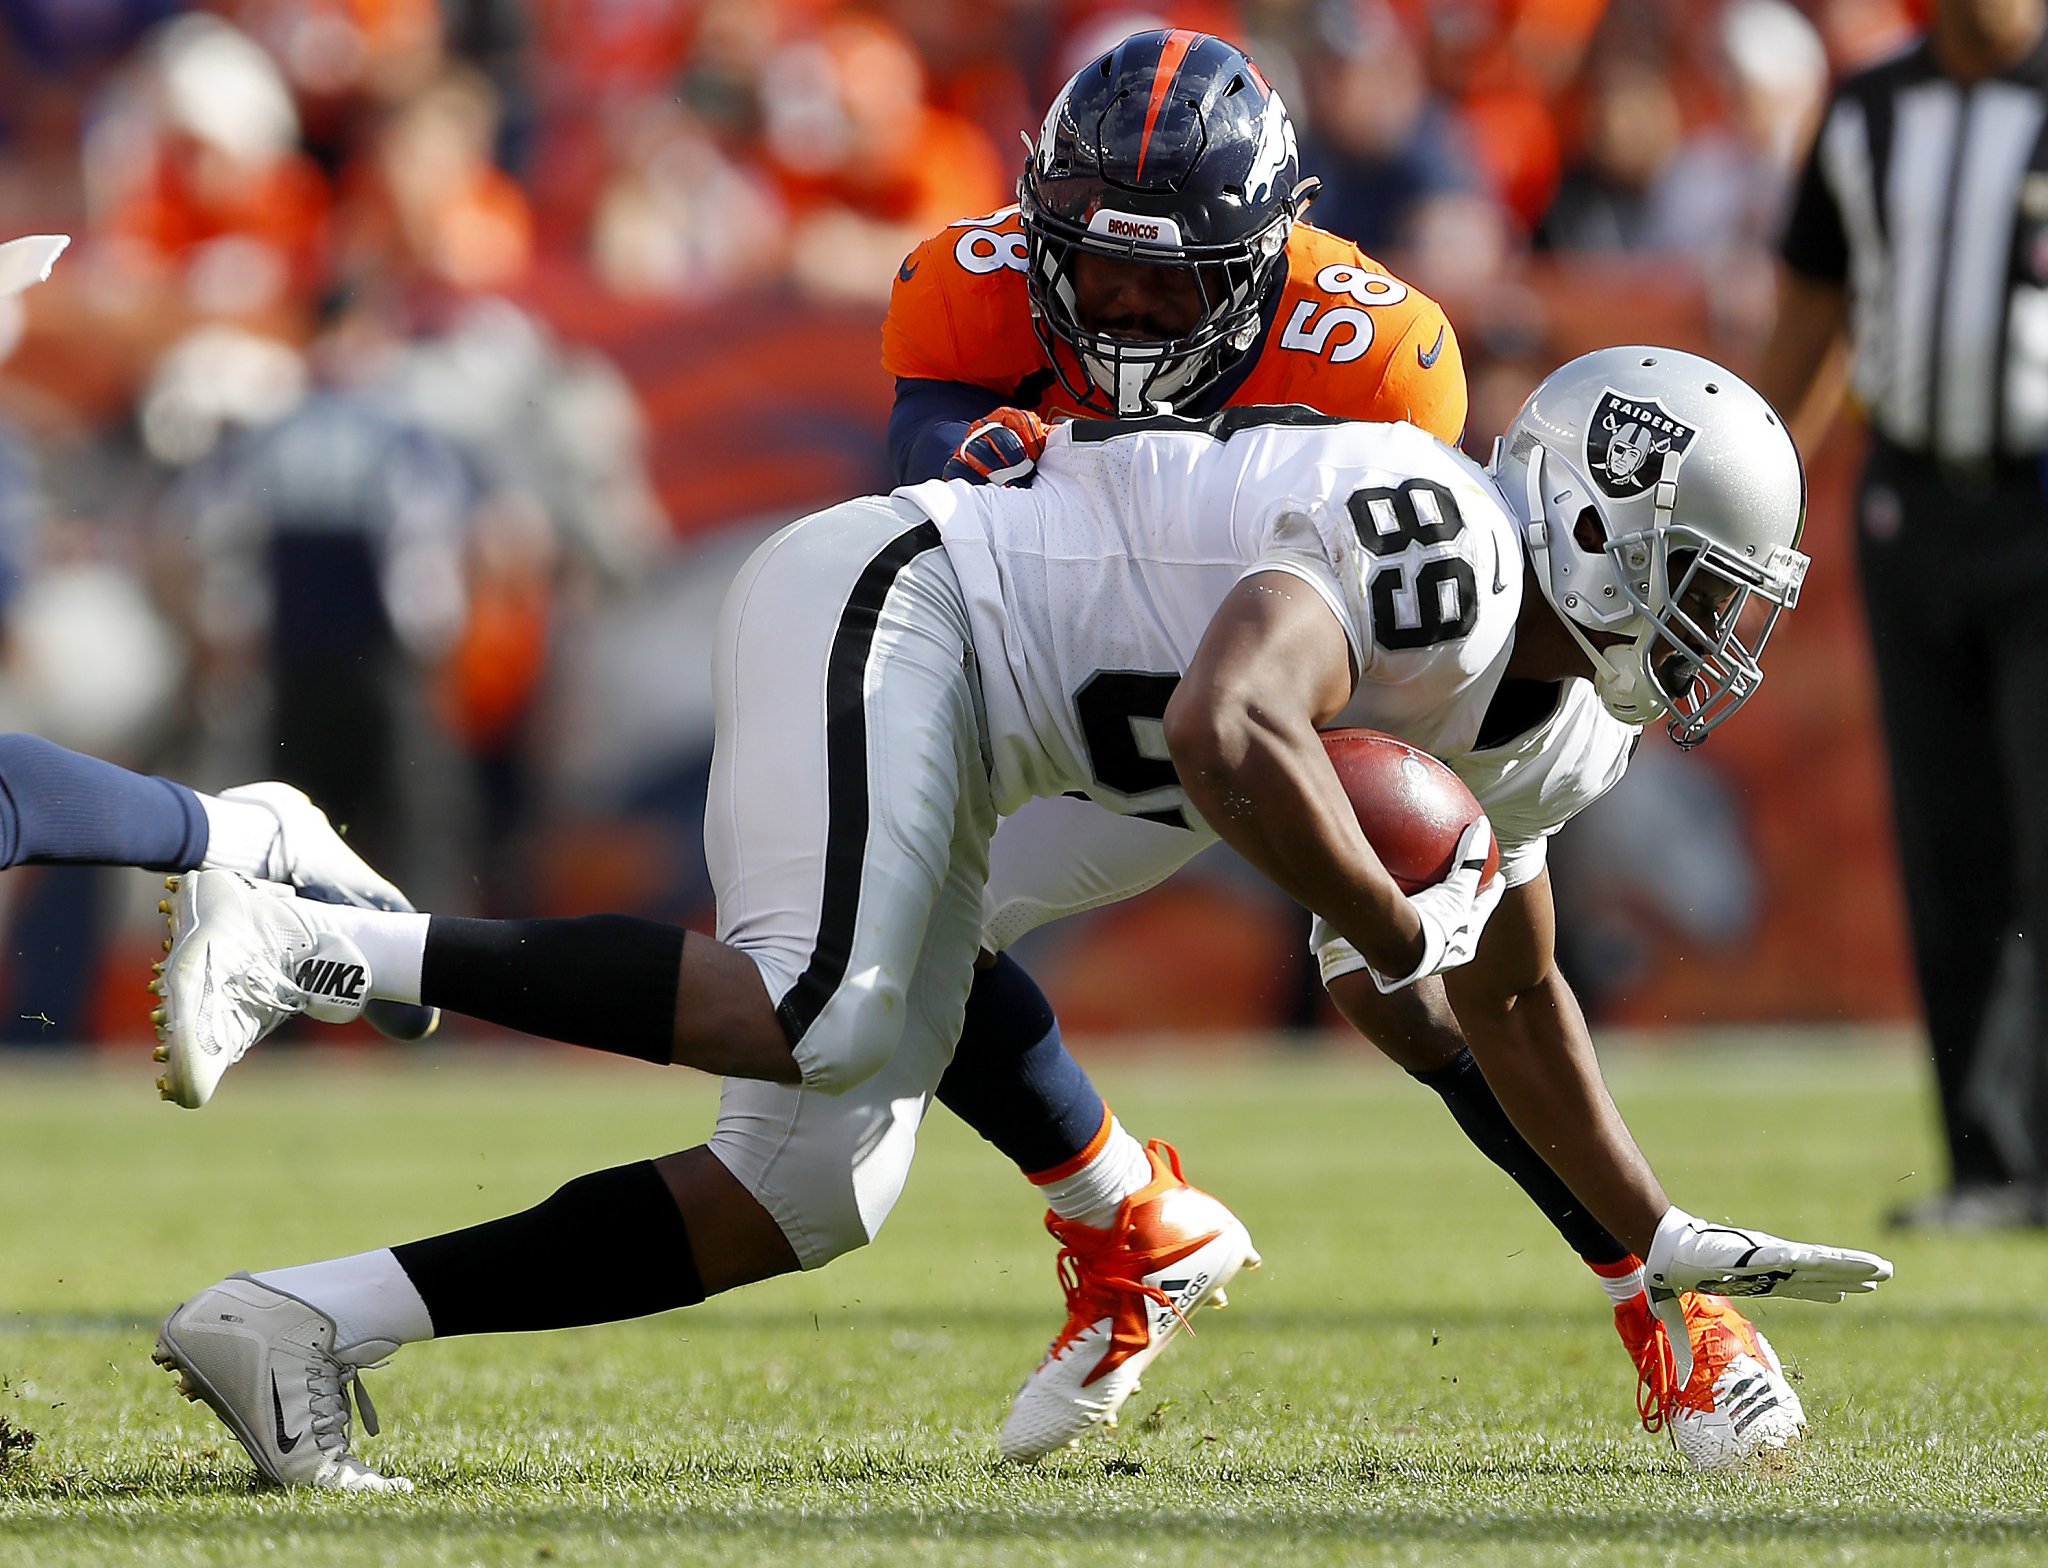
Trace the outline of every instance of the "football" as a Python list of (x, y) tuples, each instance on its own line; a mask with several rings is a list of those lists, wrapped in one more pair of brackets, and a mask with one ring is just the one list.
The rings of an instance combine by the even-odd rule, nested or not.
[[(1324, 746), (1367, 839), (1404, 892), (1412, 894), (1441, 881), (1448, 872), (1460, 837), (1482, 809), (1464, 782), (1441, 761), (1395, 737), (1365, 729), (1341, 729), (1323, 733)], [(1491, 847), (1482, 880), (1491, 879), (1498, 867), (1498, 845)]]

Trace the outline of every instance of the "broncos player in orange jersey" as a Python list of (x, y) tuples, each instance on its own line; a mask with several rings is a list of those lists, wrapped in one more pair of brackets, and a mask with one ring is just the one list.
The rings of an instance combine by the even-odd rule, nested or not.
[[(1030, 151), (1016, 206), (953, 223), (903, 259), (883, 331), (883, 364), (897, 380), (888, 440), (899, 484), (942, 476), (1029, 485), (1048, 419), (1209, 413), (1229, 404), (1296, 403), (1359, 420), (1407, 420), (1454, 444), (1462, 433), (1468, 394), (1456, 336), (1439, 305), (1345, 240), (1300, 221), (1317, 182), (1300, 178), (1293, 130), (1280, 99), (1247, 56), (1218, 37), (1176, 30), (1137, 33), (1082, 69), (1057, 96)], [(985, 947), (958, 1050), (937, 1097), (1018, 1164), (1046, 1198), (1068, 1309), (1065, 1323), (1015, 1400), (1000, 1443), (1009, 1458), (1034, 1459), (1114, 1416), (1193, 1307), (1224, 1302), (1223, 1284), (1258, 1259), (1244, 1228), (1221, 1202), (1184, 1182), (1173, 1149), (1126, 1133), (1063, 1044), (1049, 1003), (1003, 948), (1033, 926), (1158, 882), (1189, 853), (1182, 828), (1072, 799), (1037, 799), (1004, 823), (993, 848)], [(1677, 1358), (1645, 1295), (1641, 1262), (1606, 1231), (1515, 1129), (1473, 1059), (1435, 979), (1385, 997), (1353, 975), (1329, 983), (1339, 1010), (1382, 1051), (1439, 1094), (1472, 1143), (1516, 1180), (1599, 1278), (1639, 1376), (1639, 1412), (1651, 1431), (1667, 1425), (1691, 1463), (1713, 1468), (1796, 1437), (1804, 1416), (1767, 1343), (1724, 1299), (1689, 1295), (1681, 1300), (1691, 1343)], [(1144, 749), (1149, 699), (1134, 696), (1128, 712), (1106, 714), (1100, 744), (1136, 772), (1168, 765)], [(1486, 725), (1505, 742), (1549, 715), (1542, 694), (1508, 683)]]

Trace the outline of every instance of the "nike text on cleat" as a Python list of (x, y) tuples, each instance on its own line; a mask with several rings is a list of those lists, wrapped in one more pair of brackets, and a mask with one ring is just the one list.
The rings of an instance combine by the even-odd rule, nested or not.
[(343, 1022), (360, 1014), (371, 982), (366, 959), (353, 941), (333, 933), (315, 934), (295, 911), (293, 895), (229, 870), (198, 871), (183, 878), (171, 904), (171, 951), (162, 982), (162, 1021), (157, 1027), (168, 1071), (158, 1082), (165, 1097), (191, 1109), (208, 1102), (222, 1075), (261, 1039), (294, 1013), (304, 1012), (320, 1021)]
[(1687, 1292), (1681, 1298), (1691, 1351), (1690, 1377), (1678, 1387), (1671, 1344), (1664, 1325), (1642, 1294), (1616, 1308), (1616, 1326), (1638, 1369), (1638, 1413), (1647, 1431), (1668, 1430), (1682, 1457), (1697, 1471), (1727, 1470), (1763, 1452), (1785, 1449), (1801, 1435), (1805, 1422), (1803, 1407), (1769, 1342), (1726, 1298)]
[(366, 1001), (367, 969), (365, 965), (333, 957), (313, 956), (301, 960), (294, 975), (295, 982), (306, 995), (309, 1010), (319, 1000), (336, 1007), (352, 1007), (358, 1011)]
[(266, 1477), (280, 1485), (382, 1493), (411, 1492), (412, 1482), (378, 1473), (350, 1451), (351, 1399), (368, 1435), (378, 1434), (377, 1416), (359, 1377), (362, 1369), (377, 1365), (397, 1347), (384, 1342), (336, 1348), (334, 1322), (316, 1308), (244, 1275), (235, 1275), (199, 1293), (170, 1313), (160, 1331), (152, 1360), (178, 1375), (180, 1393), (207, 1404), (233, 1432)]
[[(262, 807), (278, 820), (279, 833), (272, 869), (301, 895), (325, 902), (396, 911), (413, 910), (403, 892), (356, 854), (325, 815), (301, 790), (280, 782), (261, 782), (224, 790), (221, 799)], [(376, 1029), (397, 1041), (419, 1041), (434, 1033), (441, 1018), (437, 1008), (381, 1000), (372, 1003), (363, 1014)]]
[(1120, 1205), (1112, 1225), (1101, 1231), (1047, 1214), (1046, 1227), (1063, 1245), (1057, 1261), (1068, 1308), (1066, 1323), (1016, 1397), (1000, 1434), (999, 1449), (1006, 1459), (1028, 1462), (1071, 1443), (1095, 1426), (1112, 1425), (1146, 1369), (1186, 1323), (1186, 1315), (1205, 1305), (1224, 1306), (1225, 1288), (1243, 1268), (1256, 1268), (1260, 1261), (1246, 1229), (1218, 1199), (1185, 1183), (1174, 1149), (1156, 1140), (1146, 1146), (1154, 1180)]

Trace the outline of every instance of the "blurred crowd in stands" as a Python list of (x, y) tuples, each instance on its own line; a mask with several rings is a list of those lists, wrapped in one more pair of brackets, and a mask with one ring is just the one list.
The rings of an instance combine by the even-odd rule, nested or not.
[[(1629, 305), (1677, 289), (1697, 345), (1741, 363), (1769, 325), (1776, 223), (1831, 76), (1897, 46), (1915, 26), (1913, 0), (1273, 0), (1126, 7), (1071, 0), (0, 0), (0, 234), (74, 234), (53, 281), (0, 308), (0, 723), (207, 786), (280, 775), (307, 786), (425, 905), (464, 913), (624, 907), (701, 919), (705, 895), (694, 832), (710, 725), (704, 650), (723, 581), (764, 529), (841, 494), (886, 487), (876, 329), (898, 259), (933, 229), (1009, 203), (1023, 147), (1063, 78), (1125, 32), (1170, 22), (1246, 44), (1294, 111), (1305, 169), (1325, 182), (1311, 218), (1354, 239), (1448, 303), (1472, 370), (1477, 451), (1556, 353), (1651, 333)], [(134, 1026), (100, 997), (111, 882), (68, 870), (0, 877), (8, 959), (78, 969), (69, 1035)], [(1741, 923), (1757, 901), (1739, 845), (1700, 866), (1672, 918)], [(0, 1034), (36, 1035), (9, 992), (0, 975)]]

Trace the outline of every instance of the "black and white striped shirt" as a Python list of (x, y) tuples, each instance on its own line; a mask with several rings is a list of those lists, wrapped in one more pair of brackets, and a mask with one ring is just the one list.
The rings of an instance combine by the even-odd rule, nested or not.
[(1855, 354), (1854, 387), (1876, 430), (1899, 447), (1951, 464), (1974, 465), (2031, 457), (2048, 448), (2048, 35), (2023, 60), (1996, 76), (1965, 85), (1942, 74), (1926, 41), (1843, 81), (1829, 104), (1789, 220), (1782, 255), (1796, 273), (1848, 287)]

